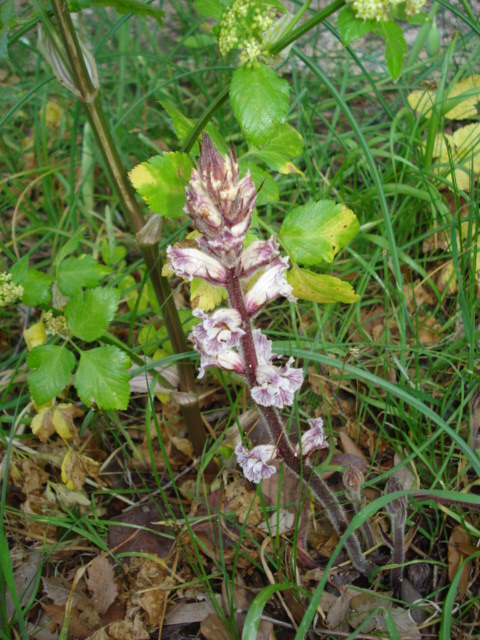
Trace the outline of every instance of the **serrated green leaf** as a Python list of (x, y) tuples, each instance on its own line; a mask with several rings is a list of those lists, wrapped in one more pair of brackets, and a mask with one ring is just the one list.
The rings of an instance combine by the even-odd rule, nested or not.
[(403, 31), (399, 25), (393, 21), (389, 20), (378, 23), (377, 29), (384, 39), (386, 45), (385, 54), (385, 58), (388, 70), (393, 80), (397, 80), (401, 73), (408, 48), (405, 39)]
[(171, 152), (151, 158), (149, 161), (136, 166), (129, 174), (130, 179), (134, 187), (153, 212), (168, 217), (182, 217), (186, 199), (185, 187), (190, 178), (193, 165), (187, 153)]
[(220, 0), (195, 0), (195, 5), (196, 9), (201, 16), (214, 18), (219, 23), (221, 19), (225, 10), (225, 6), (223, 6)]
[(34, 269), (29, 269), (26, 277), (22, 283), (24, 290), (22, 298), (23, 303), (29, 306), (37, 306), (48, 303), (51, 298), (51, 288), (54, 278), (49, 275)]
[(359, 231), (359, 223), (354, 213), (345, 205), (326, 200), (315, 202), (310, 202), (289, 212), (283, 222), (280, 231), (280, 236), (287, 249), (292, 255), (296, 262), (309, 266), (332, 262), (334, 257)]
[(69, 296), (73, 296), (80, 292), (83, 287), (88, 288), (96, 287), (107, 274), (111, 273), (111, 269), (105, 265), (99, 264), (91, 255), (85, 254), (76, 258), (66, 258), (59, 266), (57, 272), (57, 279), (58, 285), (63, 294)]
[(11, 267), (10, 271), (14, 284), (22, 286), (24, 290), (22, 298), (22, 302), (28, 306), (37, 306), (48, 303), (51, 297), (51, 287), (53, 280), (51, 276), (35, 269), (28, 269), (28, 259), (26, 256)]
[(256, 203), (259, 206), (269, 203), (278, 202), (279, 198), (278, 188), (277, 184), (271, 175), (253, 163), (243, 161), (239, 161), (240, 176), (242, 177), (246, 174), (247, 170), (250, 170), (251, 176), (258, 193)]
[(266, 147), (261, 150), (254, 148), (250, 152), (264, 162), (270, 169), (284, 174), (295, 173), (302, 173), (292, 164), (291, 160), (297, 157), (303, 152), (304, 145), (302, 135), (289, 124), (284, 124), (279, 127), (275, 135)]
[(337, 278), (323, 274), (317, 274), (308, 270), (298, 268), (294, 268), (287, 273), (287, 279), (289, 283), (293, 288), (293, 295), (300, 299), (314, 302), (324, 304), (339, 302), (350, 304), (357, 301), (359, 298), (350, 284)]
[(13, 283), (17, 285), (21, 284), (25, 279), (27, 275), (29, 263), (28, 257), (26, 255), (10, 267), (10, 272), (12, 279)]
[(284, 123), (288, 112), (289, 100), (289, 83), (277, 75), (274, 70), (260, 63), (256, 68), (240, 67), (234, 72), (230, 87), (230, 96), (235, 116), (248, 140), (257, 147), (261, 147), (271, 140), (276, 133), (280, 125)]
[(127, 408), (130, 394), (129, 382), (130, 376), (128, 370), (131, 364), (128, 356), (117, 347), (108, 345), (82, 352), (78, 369), (75, 378), (74, 385), (82, 402), (89, 408), (93, 401), (98, 408), (108, 410), (123, 410)]
[(0, 7), (0, 60), (8, 58), (8, 41), (7, 37), (11, 22), (12, 22), (15, 16), (15, 0), (6, 0)]
[(65, 308), (65, 317), (69, 328), (74, 336), (84, 341), (89, 342), (99, 339), (104, 333), (110, 323), (114, 318), (118, 307), (120, 295), (118, 291), (110, 287), (97, 287), (78, 294), (70, 299)]
[(376, 20), (364, 20), (357, 18), (355, 10), (351, 5), (346, 5), (339, 13), (337, 19), (337, 27), (340, 33), (341, 39), (344, 46), (348, 46), (357, 39), (359, 39), (368, 33), (376, 30), (378, 24)]
[(127, 250), (125, 246), (119, 245), (115, 245), (112, 250), (108, 238), (103, 238), (101, 244), (101, 253), (102, 259), (108, 266), (113, 267), (117, 265), (126, 256)]
[(28, 355), (27, 360), (27, 365), (36, 370), (28, 376), (28, 384), (30, 392), (36, 404), (41, 405), (49, 401), (58, 395), (67, 385), (70, 381), (73, 369), (76, 361), (74, 355), (64, 346), (51, 345), (48, 344), (35, 347)]

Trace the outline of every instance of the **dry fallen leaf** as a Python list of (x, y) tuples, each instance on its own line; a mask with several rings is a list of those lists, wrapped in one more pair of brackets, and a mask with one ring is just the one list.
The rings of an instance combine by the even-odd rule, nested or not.
[(92, 603), (97, 612), (102, 615), (105, 614), (108, 609), (117, 597), (118, 593), (115, 583), (115, 579), (113, 567), (105, 556), (101, 555), (95, 558), (90, 564), (87, 570), (87, 586), (92, 596)]
[(233, 635), (229, 632), (216, 614), (209, 614), (201, 623), (200, 628), (200, 632), (206, 640), (233, 640)]
[[(471, 553), (479, 550), (471, 545), (471, 541), (469, 536), (461, 526), (455, 526), (449, 539), (448, 550), (448, 576), (451, 583), (453, 581), (460, 567), (461, 562)], [(463, 566), (462, 573), (458, 586), (457, 596), (461, 600), (464, 596), (468, 587), (470, 572), (472, 564), (469, 559)], [(473, 551), (467, 552), (469, 546)]]

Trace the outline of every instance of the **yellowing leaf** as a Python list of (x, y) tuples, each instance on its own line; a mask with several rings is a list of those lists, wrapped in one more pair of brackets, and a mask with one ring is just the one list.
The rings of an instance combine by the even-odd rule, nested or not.
[(53, 127), (58, 128), (60, 124), (61, 117), (63, 113), (63, 109), (55, 102), (51, 101), (48, 101), (45, 107), (45, 113), (44, 117), (45, 119), (45, 123), (47, 127)]
[(203, 280), (195, 277), (190, 284), (190, 299), (192, 308), (198, 308), (204, 311), (210, 311), (216, 308), (227, 296), (226, 290), (222, 287), (216, 287)]
[(73, 490), (81, 490), (86, 479), (87, 475), (94, 476), (98, 475), (99, 464), (90, 458), (77, 452), (70, 448), (62, 461), (61, 470), (61, 474), (62, 480), (68, 489)]
[(52, 419), (52, 411), (50, 407), (43, 407), (33, 418), (30, 427), (33, 434), (37, 436), (41, 442), (47, 442), (49, 437), (55, 433), (55, 428)]
[(289, 283), (293, 288), (293, 295), (301, 299), (325, 304), (339, 302), (350, 304), (357, 301), (359, 298), (350, 284), (332, 276), (321, 274), (317, 274), (308, 270), (298, 268), (294, 268), (287, 273), (287, 279)]
[(478, 94), (467, 97), (458, 104), (448, 111), (445, 115), (447, 119), (462, 120), (478, 116), (477, 106), (476, 106), (480, 101), (480, 74), (475, 74), (458, 82), (451, 89), (448, 94), (449, 99), (461, 96), (463, 94), (476, 90)]
[(435, 158), (439, 158), (448, 160), (448, 145), (450, 145), (450, 149), (454, 150), (455, 145), (453, 136), (449, 134), (443, 134), (437, 133), (435, 137), (434, 143), (434, 147), (432, 157)]
[(72, 404), (64, 403), (60, 403), (55, 409), (53, 413), (53, 425), (57, 433), (64, 439), (72, 438), (75, 432), (74, 418), (83, 415), (83, 411)]
[(454, 132), (453, 137), (454, 142), (457, 149), (457, 155), (459, 158), (460, 162), (470, 170), (473, 162), (473, 169), (475, 173), (480, 172), (480, 122), (462, 127)]
[(407, 100), (411, 108), (415, 111), (417, 115), (429, 116), (435, 99), (435, 91), (426, 90), (416, 90), (412, 92), (408, 95)]
[(41, 321), (30, 327), (24, 331), (24, 337), (28, 350), (30, 351), (34, 348), (47, 342), (47, 338), (46, 331), (44, 323)]

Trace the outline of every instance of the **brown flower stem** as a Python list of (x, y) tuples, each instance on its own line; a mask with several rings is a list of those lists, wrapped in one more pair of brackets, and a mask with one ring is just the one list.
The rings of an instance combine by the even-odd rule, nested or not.
[[(75, 84), (81, 96), (81, 100), (123, 211), (133, 232), (138, 233), (144, 226), (144, 218), (136, 201), (134, 192), (107, 123), (97, 90), (93, 86), (85, 65), (84, 60), (65, 0), (52, 0), (52, 6), (57, 22), (60, 37), (65, 48)], [(189, 349), (168, 281), (162, 274), (162, 261), (157, 246), (141, 246), (143, 258), (155, 292), (174, 353), (178, 354), (188, 352)], [(195, 453), (198, 457), (202, 452), (206, 435), (200, 412), (193, 365), (185, 362), (179, 363), (180, 383), (181, 390), (189, 394), (191, 399), (189, 403), (182, 403), (181, 408)]]
[[(340, 536), (345, 532), (349, 525), (345, 512), (335, 496), (327, 485), (308, 462), (303, 461), (295, 455), (295, 451), (283, 426), (279, 415), (274, 407), (257, 405), (259, 411), (262, 415), (269, 431), (273, 442), (279, 451), (284, 462), (310, 490), (318, 501), (323, 506), (330, 521), (337, 532)], [(242, 329), (246, 332), (240, 339), (240, 350), (243, 356), (245, 368), (245, 376), (251, 390), (256, 384), (255, 373), (258, 363), (250, 318), (246, 309), (240, 280), (233, 269), (228, 269), (226, 287), (231, 306), (239, 313), (242, 319)], [(366, 576), (373, 568), (363, 553), (358, 536), (354, 531), (347, 539), (345, 545), (353, 566)]]

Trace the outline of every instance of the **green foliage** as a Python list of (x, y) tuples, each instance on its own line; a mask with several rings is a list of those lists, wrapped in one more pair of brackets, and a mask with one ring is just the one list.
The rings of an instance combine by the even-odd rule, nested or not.
[(230, 97), (235, 116), (248, 140), (257, 147), (261, 147), (270, 141), (285, 121), (288, 110), (290, 89), (287, 81), (279, 77), (274, 70), (263, 64), (252, 67), (240, 67), (234, 72), (230, 87)]
[(15, 0), (6, 0), (0, 7), (0, 60), (8, 58), (7, 37), (10, 26), (15, 16)]
[(337, 278), (328, 275), (315, 273), (308, 270), (295, 267), (287, 273), (287, 279), (289, 283), (293, 288), (293, 295), (301, 299), (322, 304), (326, 304), (339, 302), (349, 304), (356, 302), (360, 299), (350, 284)]
[(131, 364), (129, 358), (123, 351), (116, 347), (108, 345), (82, 352), (74, 384), (80, 398), (87, 407), (91, 407), (93, 402), (98, 406), (106, 410), (122, 410), (127, 408), (130, 393), (129, 386), (130, 375), (128, 371)]
[(164, 12), (158, 8), (145, 3), (140, 0), (69, 0), (68, 4), (70, 11), (76, 12), (91, 7), (92, 5), (108, 7), (112, 7), (122, 14), (133, 14), (138, 16), (142, 16), (154, 18), (160, 27), (163, 24)]
[(153, 212), (168, 217), (178, 217), (182, 215), (186, 200), (185, 187), (190, 177), (193, 165), (187, 153), (171, 152), (153, 157), (148, 161), (136, 166), (129, 174), (132, 184)]
[(195, 0), (195, 6), (197, 10), (202, 16), (207, 17), (214, 18), (218, 22), (220, 21), (224, 12), (226, 7), (230, 3), (223, 2), (220, 0)]
[(35, 347), (28, 355), (27, 363), (34, 371), (28, 376), (28, 384), (30, 392), (36, 404), (41, 405), (49, 401), (62, 391), (70, 381), (75, 364), (75, 356), (64, 346), (59, 346), (50, 344), (46, 344)]
[(296, 262), (309, 266), (319, 265), (324, 262), (331, 263), (334, 257), (359, 231), (359, 223), (354, 213), (345, 205), (337, 204), (332, 201), (324, 200), (316, 202), (310, 202), (289, 212), (283, 221), (280, 233), (282, 241)]
[(270, 169), (284, 174), (295, 173), (300, 173), (291, 160), (297, 157), (303, 152), (304, 146), (303, 138), (298, 131), (288, 124), (284, 124), (279, 126), (274, 136), (266, 146), (262, 149), (252, 148), (251, 153), (264, 162)]
[(374, 20), (362, 20), (357, 17), (354, 9), (351, 5), (347, 5), (340, 12), (337, 19), (337, 26), (339, 29), (344, 46), (348, 46), (353, 42), (371, 32), (378, 34), (385, 40), (385, 58), (388, 70), (394, 81), (399, 78), (404, 62), (407, 50), (407, 47), (402, 28), (393, 20), (378, 21)]
[(105, 276), (111, 273), (111, 269), (105, 265), (99, 264), (91, 255), (85, 254), (79, 257), (65, 259), (58, 267), (57, 272), (57, 279), (58, 285), (63, 294), (67, 296), (73, 296), (79, 293), (83, 287), (89, 288), (97, 286)]
[(51, 276), (35, 269), (28, 269), (28, 258), (25, 257), (13, 265), (10, 271), (12, 275), (13, 282), (17, 285), (22, 285), (24, 289), (22, 300), (23, 303), (29, 306), (37, 306), (47, 304), (51, 297), (51, 287), (53, 280)]
[[(161, 104), (168, 114), (170, 116), (175, 133), (179, 141), (183, 144), (194, 127), (194, 121), (188, 118), (169, 100), (162, 100)], [(224, 154), (228, 152), (228, 147), (223, 137), (219, 132), (216, 126), (211, 121), (206, 125), (205, 129), (219, 151)], [(198, 152), (198, 142), (194, 146), (193, 151), (196, 155)]]
[(103, 334), (114, 317), (118, 307), (119, 299), (119, 292), (111, 287), (103, 288), (100, 287), (79, 293), (70, 299), (65, 308), (65, 316), (69, 328), (74, 336), (82, 340), (89, 342), (99, 339)]
[(257, 206), (277, 202), (279, 198), (279, 193), (277, 184), (271, 175), (271, 174), (265, 171), (252, 162), (240, 161), (239, 164), (240, 172), (241, 176), (245, 175), (248, 169), (249, 170), (253, 181), (258, 192), (257, 199)]

